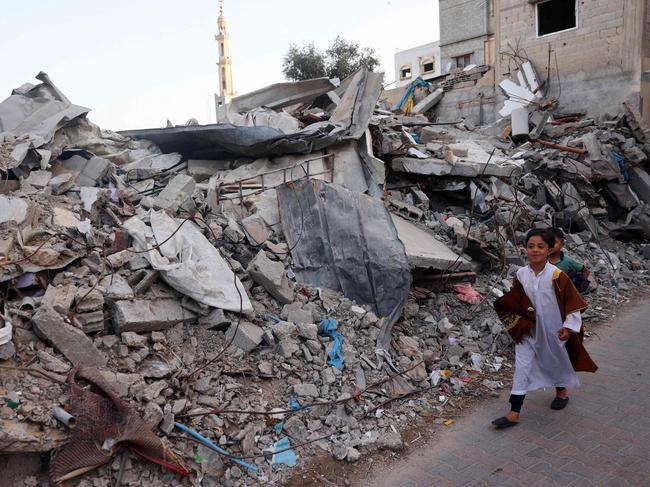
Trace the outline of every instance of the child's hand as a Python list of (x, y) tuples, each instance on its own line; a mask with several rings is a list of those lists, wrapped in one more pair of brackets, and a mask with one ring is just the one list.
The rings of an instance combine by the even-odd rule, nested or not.
[(561, 341), (567, 341), (570, 335), (570, 330), (567, 328), (562, 327), (558, 332), (558, 336)]

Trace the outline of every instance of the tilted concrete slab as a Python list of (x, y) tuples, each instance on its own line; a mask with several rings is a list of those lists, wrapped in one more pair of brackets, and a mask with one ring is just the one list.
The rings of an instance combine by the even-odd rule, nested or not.
[(411, 268), (430, 268), (452, 272), (471, 270), (471, 263), (466, 259), (456, 254), (443, 243), (438, 240), (431, 234), (419, 228), (411, 222), (396, 215), (390, 214), (397, 230), (399, 239), (404, 243), (408, 261)]
[(276, 83), (249, 93), (236, 97), (231, 100), (231, 105), (230, 110), (240, 112), (248, 111), (258, 107), (266, 107), (276, 109), (304, 102), (310, 101), (323, 94), (336, 88), (336, 86), (327, 78), (316, 78), (308, 80), (295, 82)]

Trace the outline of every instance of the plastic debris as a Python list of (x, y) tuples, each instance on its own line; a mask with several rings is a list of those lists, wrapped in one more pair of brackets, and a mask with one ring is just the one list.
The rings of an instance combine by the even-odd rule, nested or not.
[(458, 293), (457, 295), (458, 299), (464, 302), (471, 304), (479, 304), (483, 298), (481, 294), (476, 291), (470, 283), (462, 283), (458, 284), (454, 284), (453, 287), (454, 291)]
[(297, 457), (295, 451), (291, 448), (290, 441), (288, 437), (284, 437), (276, 442), (273, 447), (273, 451), (274, 453), (271, 460), (273, 464), (284, 464), (290, 467), (294, 467), (297, 463)]
[(330, 337), (333, 341), (330, 349), (328, 353), (328, 364), (329, 364), (339, 369), (343, 369), (343, 355), (341, 350), (343, 343), (343, 337), (340, 333), (336, 331), (338, 327), (338, 323), (336, 320), (329, 318), (324, 318), (321, 322), (323, 333)]
[(207, 447), (215, 451), (232, 459), (233, 462), (241, 466), (253, 471), (257, 471), (259, 469), (255, 466), (247, 463), (234, 457), (220, 447), (216, 445), (206, 438), (197, 432), (180, 423), (176, 422), (175, 427), (188, 434), (192, 436), (198, 440)]

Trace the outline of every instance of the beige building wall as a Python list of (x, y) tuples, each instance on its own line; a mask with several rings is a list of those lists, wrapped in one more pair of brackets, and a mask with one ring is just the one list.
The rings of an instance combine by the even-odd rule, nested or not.
[[(588, 109), (592, 114), (617, 113), (623, 100), (629, 99), (638, 105), (640, 100), (641, 52), (647, 0), (575, 0), (577, 9), (576, 28), (539, 37), (537, 33), (537, 4), (536, 0), (495, 0), (496, 48), (496, 62), (497, 82), (507, 76), (510, 71), (515, 69), (515, 65), (504, 52), (512, 52), (514, 46), (532, 61), (541, 79), (546, 79), (550, 67), (550, 95), (559, 96), (561, 110)], [(560, 77), (557, 81), (556, 58)], [(549, 47), (552, 52), (549, 65)]]

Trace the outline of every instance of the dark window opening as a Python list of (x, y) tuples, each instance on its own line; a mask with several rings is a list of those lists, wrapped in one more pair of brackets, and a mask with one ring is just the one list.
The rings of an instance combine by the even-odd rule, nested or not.
[(462, 69), (471, 64), (471, 54), (465, 54), (467, 55), (459, 56), (454, 58), (455, 63), (455, 67), (460, 68)]
[(435, 62), (431, 61), (423, 64), (423, 72), (425, 72), (426, 73), (434, 70), (434, 63)]
[(223, 57), (224, 55), (224, 46), (222, 42), (219, 43), (219, 48), (220, 56)]
[(575, 0), (550, 0), (537, 4), (538, 37), (574, 28), (577, 26), (576, 19), (576, 9)]
[(400, 73), (401, 80), (402, 79), (406, 79), (411, 78), (411, 67), (402, 67)]

